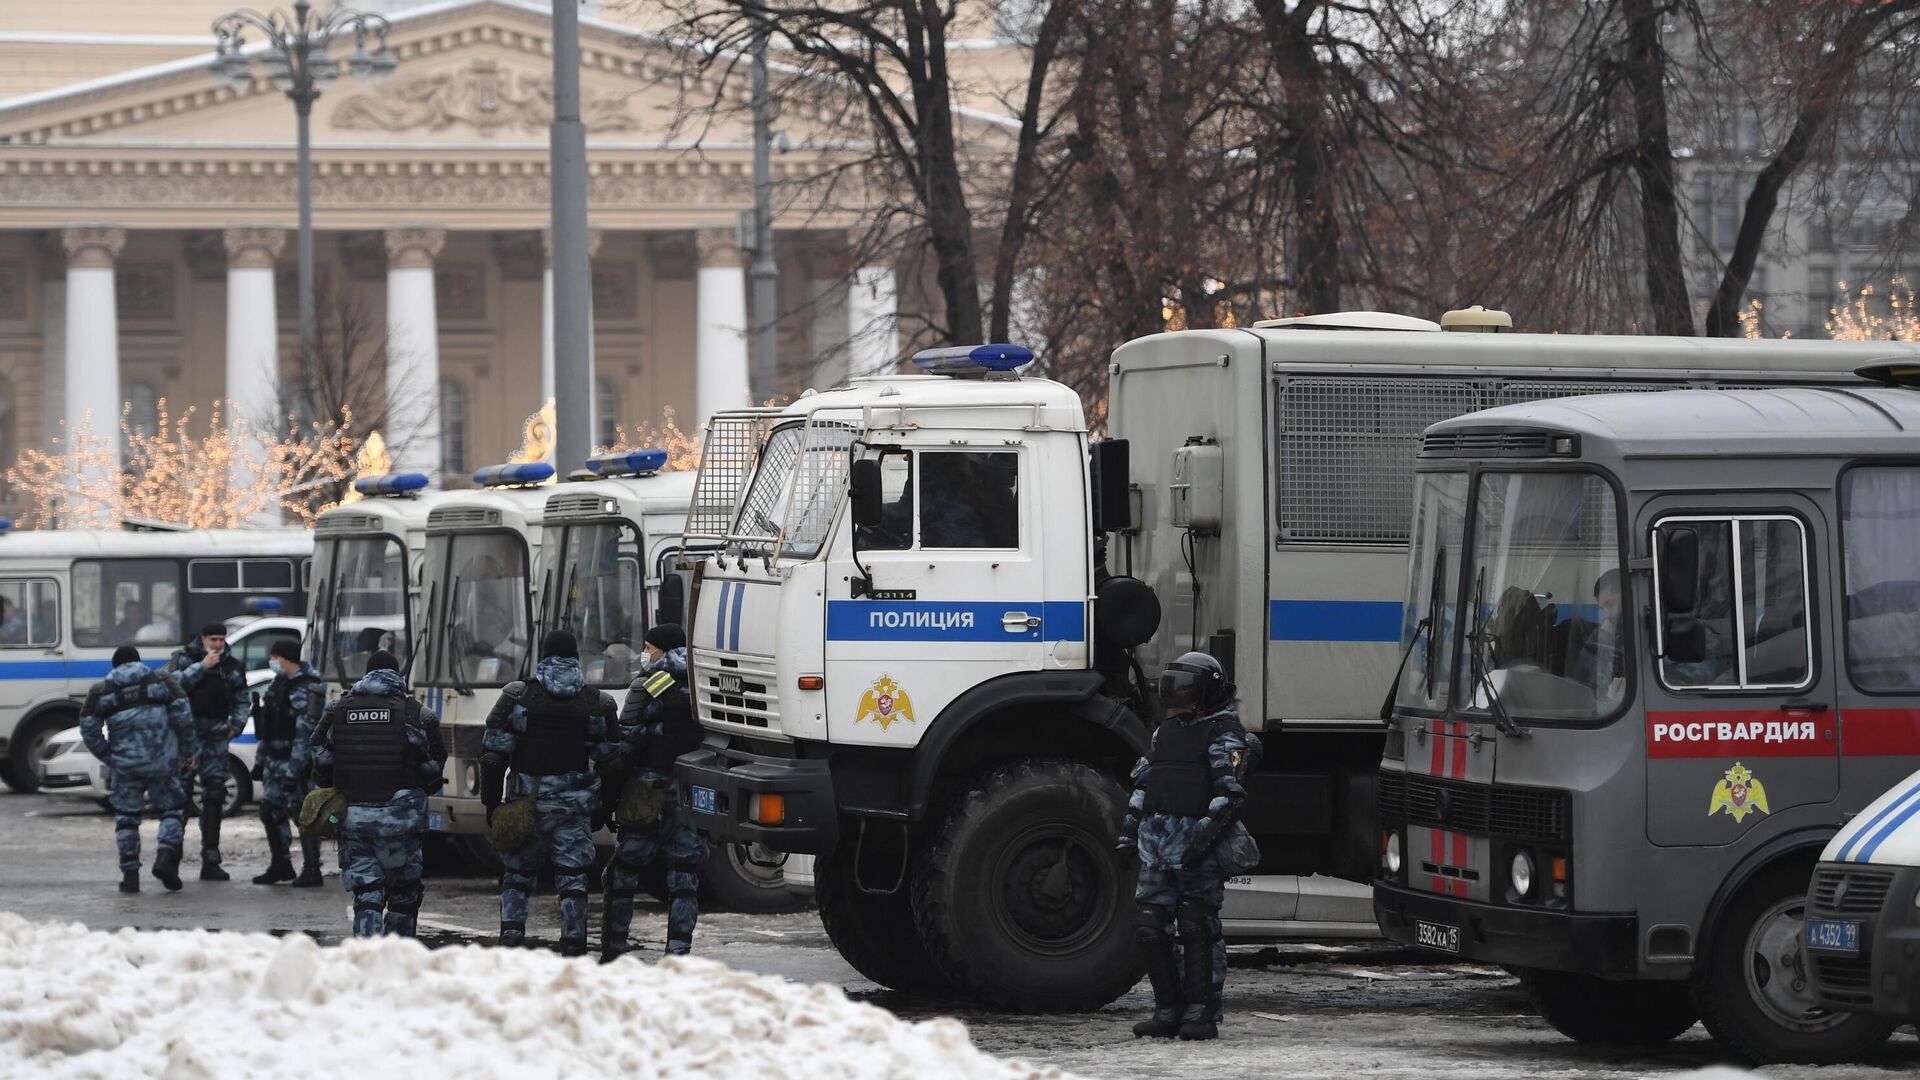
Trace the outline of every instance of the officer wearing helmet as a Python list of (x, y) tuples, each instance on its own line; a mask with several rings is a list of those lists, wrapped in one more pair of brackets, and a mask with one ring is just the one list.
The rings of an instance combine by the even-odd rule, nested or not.
[(1203, 652), (1188, 652), (1171, 663), (1162, 674), (1158, 692), (1167, 714), (1132, 773), (1134, 788), (1118, 842), (1121, 852), (1138, 857), (1135, 938), (1145, 955), (1154, 998), (1154, 1015), (1133, 1028), (1137, 1037), (1217, 1038), (1227, 957), (1219, 917), (1226, 879), (1257, 864), (1259, 851), (1235, 815), (1246, 797), (1241, 779), (1251, 767), (1250, 742), (1232, 702), (1234, 689), (1218, 660)]

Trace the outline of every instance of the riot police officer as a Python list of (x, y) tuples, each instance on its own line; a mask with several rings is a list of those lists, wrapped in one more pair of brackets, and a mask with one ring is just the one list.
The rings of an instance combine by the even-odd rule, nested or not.
[(678, 793), (671, 777), (675, 758), (699, 745), (702, 733), (692, 713), (688, 686), (686, 636), (677, 624), (660, 624), (646, 633), (641, 673), (629, 690), (620, 714), (622, 770), (626, 778), (619, 793), (609, 795), (618, 816), (618, 842), (609, 868), (602, 940), (602, 961), (610, 961), (631, 950), (628, 938), (635, 897), (644, 871), (652, 864), (665, 860), (669, 911), (666, 953), (688, 954), (698, 914), (698, 869), (710, 853), (706, 841), (678, 816)]
[(201, 881), (225, 882), (231, 877), (221, 866), (220, 835), (226, 788), (230, 779), (229, 742), (243, 732), (252, 708), (243, 664), (226, 649), (226, 626), (211, 622), (202, 628), (200, 636), (173, 654), (170, 667), (185, 690), (192, 711), (198, 745), (196, 773), (200, 786)]
[(295, 887), (315, 887), (322, 884), (319, 835), (303, 833), (300, 839), (304, 864), (297, 878), (291, 862), (291, 820), (311, 786), (311, 736), (326, 707), (326, 687), (318, 670), (300, 660), (298, 644), (290, 639), (274, 642), (268, 660), (276, 675), (259, 707), (255, 726), (263, 785), (260, 812), (272, 858), (266, 871), (252, 879), (255, 885), (291, 881)]
[(170, 672), (149, 669), (133, 646), (120, 646), (113, 655), (111, 672), (89, 690), (80, 717), (82, 740), (93, 755), (110, 766), (113, 780), (108, 798), (116, 814), (116, 840), (122, 877), (119, 888), (122, 893), (137, 893), (140, 864), (140, 822), (146, 801), (162, 816), (152, 874), (170, 891), (182, 888), (178, 872), (183, 842), (186, 798), (182, 778), (195, 753), (194, 725), (185, 694)]
[[(1219, 916), (1226, 879), (1258, 862), (1258, 848), (1234, 815), (1246, 796), (1240, 780), (1249, 765), (1249, 741), (1232, 702), (1233, 688), (1218, 660), (1202, 652), (1188, 652), (1169, 665), (1160, 677), (1159, 696), (1168, 714), (1152, 735), (1150, 749), (1132, 771), (1134, 787), (1118, 843), (1122, 852), (1137, 855), (1140, 865), (1135, 898), (1137, 913), (1135, 936), (1145, 955), (1155, 1003), (1152, 1018), (1134, 1026), (1136, 1036), (1215, 1039), (1227, 964)], [(1174, 935), (1177, 928), (1180, 957), (1176, 957)]]
[(337, 788), (347, 803), (339, 838), (343, 884), (354, 897), (353, 934), (360, 937), (388, 935), (414, 936), (422, 896), (422, 847), (427, 826), (427, 796), (442, 787), (445, 755), (437, 716), (407, 694), (406, 682), (392, 653), (382, 649), (369, 656), (367, 672), (345, 696), (325, 711), (312, 739), (315, 779), (324, 787)]
[(488, 717), (483, 742), (481, 798), (491, 823), (503, 799), (532, 801), (531, 828), (524, 837), (496, 845), (505, 868), (501, 880), (501, 945), (511, 947), (525, 944), (528, 897), (542, 863), (551, 858), (561, 912), (560, 953), (581, 956), (587, 951), (587, 878), (594, 856), (590, 822), (600, 797), (597, 769), (617, 752), (609, 734), (617, 711), (610, 695), (587, 689), (574, 634), (556, 629), (545, 637), (533, 680), (508, 683)]

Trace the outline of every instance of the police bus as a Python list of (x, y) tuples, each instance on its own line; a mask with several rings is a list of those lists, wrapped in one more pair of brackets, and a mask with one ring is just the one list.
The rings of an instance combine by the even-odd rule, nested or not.
[[(1109, 851), (1131, 768), (1148, 738), (1139, 686), (1189, 648), (1213, 652), (1232, 672), (1244, 721), (1268, 744), (1261, 768), (1248, 779), (1245, 818), (1266, 856), (1256, 875), (1230, 884), (1227, 933), (1245, 938), (1377, 934), (1369, 884), (1380, 853), (1374, 806), (1383, 740), (1382, 697), (1401, 654), (1410, 500), (1422, 431), (1434, 421), (1504, 403), (1618, 391), (1843, 382), (1880, 348), (1867, 344), (1446, 332), (1432, 321), (1374, 313), (1344, 313), (1149, 336), (1118, 347), (1110, 364), (1110, 440), (1093, 442), (1079, 396), (1051, 380), (1017, 377), (1030, 355), (1013, 345), (940, 350), (916, 358), (924, 374), (878, 376), (802, 397), (772, 418), (755, 413), (711, 420), (690, 528), (725, 545), (699, 568), (691, 636), (696, 699), (709, 746), (680, 759), (679, 775), (696, 822), (719, 838), (817, 854), (815, 892), (827, 934), (853, 966), (885, 986), (968, 993), (1031, 1011), (1100, 1007), (1138, 978), (1127, 873)], [(1459, 329), (1485, 329), (1494, 312), (1451, 315)], [(1560, 584), (1591, 604), (1595, 580)]]
[(0, 776), (16, 791), (36, 790), (38, 761), (52, 735), (75, 724), (88, 687), (110, 670), (112, 652), (121, 645), (135, 644), (149, 664), (159, 665), (203, 625), (270, 613), (304, 616), (313, 539), (306, 530), (178, 530), (154, 529), (0, 531)]
[[(1913, 965), (1896, 935), (1862, 934), (1862, 915), (1877, 914), (1893, 874), (1865, 864), (1885, 816), (1830, 852), (1808, 901), (1817, 861), (1842, 824), (1920, 763), (1920, 545), (1920, 391), (1856, 384), (1584, 398), (1501, 407), (1429, 426), (1420, 444), (1400, 642), (1405, 664), (1395, 685), (1380, 777), (1375, 910), (1387, 935), (1408, 945), (1518, 970), (1546, 1020), (1575, 1040), (1628, 1044), (1662, 1043), (1701, 1020), (1720, 1042), (1752, 1062), (1852, 1061), (1887, 1038), (1895, 1019), (1833, 1009), (1815, 998), (1871, 1006), (1870, 972)], [(1920, 347), (1881, 343), (1836, 354), (1880, 353), (1862, 374), (1920, 370)], [(1913, 915), (1912, 896), (1902, 896), (1892, 926)]]

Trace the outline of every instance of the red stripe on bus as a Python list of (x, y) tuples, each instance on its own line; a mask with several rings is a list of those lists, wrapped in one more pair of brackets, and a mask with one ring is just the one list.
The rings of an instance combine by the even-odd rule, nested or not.
[[(1453, 865), (1463, 871), (1467, 868), (1470, 859), (1469, 848), (1469, 836), (1463, 832), (1455, 832), (1451, 834), (1453, 839)], [(1456, 895), (1466, 896), (1466, 881), (1462, 879), (1457, 882)]]
[(1920, 756), (1920, 709), (1906, 708), (1849, 708), (1842, 713), (1841, 736), (1844, 754), (1851, 757), (1900, 756)]
[(1436, 723), (1434, 732), (1430, 734), (1429, 738), (1431, 745), (1431, 759), (1429, 769), (1429, 775), (1437, 777), (1445, 776), (1445, 765), (1446, 743), (1438, 734)]
[(1830, 710), (1819, 712), (1798, 712), (1776, 708), (1759, 710), (1697, 710), (1649, 711), (1646, 717), (1647, 757), (1654, 759), (1809, 757), (1829, 757), (1838, 755), (1835, 714)]
[[(1437, 829), (1429, 829), (1431, 856), (1431, 861), (1436, 869), (1442, 866), (1444, 862), (1444, 839), (1442, 831)], [(1447, 885), (1444, 878), (1436, 874), (1432, 879), (1431, 891), (1443, 894), (1447, 892)]]

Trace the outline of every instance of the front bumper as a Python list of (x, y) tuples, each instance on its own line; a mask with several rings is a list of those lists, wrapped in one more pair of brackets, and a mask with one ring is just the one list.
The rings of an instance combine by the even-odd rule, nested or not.
[(1815, 918), (1858, 919), (1861, 923), (1861, 955), (1853, 957), (1810, 949), (1806, 950), (1809, 979), (1816, 999), (1825, 1007), (1843, 1011), (1868, 1013), (1920, 1024), (1920, 909), (1914, 902), (1920, 887), (1920, 867), (1894, 867), (1854, 864), (1821, 864), (1816, 874), (1841, 869), (1852, 871), (1893, 871), (1893, 879), (1877, 912), (1868, 913), (1823, 910), (1816, 891), (1809, 897), (1808, 915)]
[[(706, 747), (681, 756), (674, 768), (680, 794), (682, 820), (722, 842), (745, 844), (760, 843), (776, 851), (820, 855), (831, 853), (837, 843), (838, 817), (833, 780), (828, 760), (762, 756), (732, 747)], [(766, 825), (750, 820), (753, 795), (779, 794), (785, 800), (782, 824)], [(697, 786), (714, 791), (714, 813), (694, 810), (692, 791)]]
[(1416, 920), (1460, 928), (1461, 958), (1494, 964), (1601, 975), (1629, 976), (1637, 973), (1637, 917), (1630, 915), (1594, 915), (1507, 907), (1450, 898), (1375, 881), (1373, 890), (1375, 917), (1382, 931), (1391, 941), (1416, 945)]

